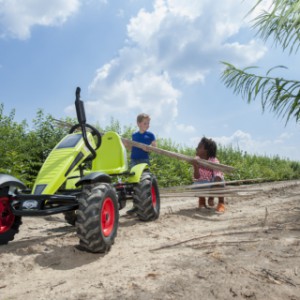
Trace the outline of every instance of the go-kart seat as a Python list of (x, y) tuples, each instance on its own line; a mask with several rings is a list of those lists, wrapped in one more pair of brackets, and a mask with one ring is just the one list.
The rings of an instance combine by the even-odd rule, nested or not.
[(112, 131), (107, 131), (102, 137), (102, 142), (100, 147), (96, 151), (96, 158), (92, 162), (92, 171), (102, 172), (111, 175), (116, 175), (124, 173), (128, 171), (127, 153), (125, 147), (122, 142), (120, 137), (117, 133)]

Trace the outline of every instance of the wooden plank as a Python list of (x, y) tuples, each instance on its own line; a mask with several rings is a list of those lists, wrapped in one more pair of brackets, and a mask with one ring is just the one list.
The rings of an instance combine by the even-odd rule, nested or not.
[[(226, 188), (231, 185), (239, 184), (242, 183), (246, 183), (261, 182), (265, 180), (266, 179), (260, 178), (258, 178), (256, 179), (236, 180), (220, 182), (216, 182), (197, 184), (185, 185), (172, 187), (160, 188), (160, 191), (163, 192), (181, 191), (192, 190), (203, 189), (209, 187), (222, 187), (225, 185)], [(245, 189), (245, 184), (244, 187)]]
[(186, 191), (168, 192), (160, 193), (161, 198), (162, 197), (170, 197), (174, 196), (175, 197), (193, 197), (205, 195), (206, 196), (213, 196), (217, 197), (228, 196), (235, 196), (250, 195), (255, 194), (262, 191), (262, 189), (248, 189), (250, 190), (244, 189), (233, 189), (221, 188), (219, 189), (207, 189), (191, 191), (190, 190)]
[(248, 197), (254, 194), (255, 193), (247, 194), (240, 194), (236, 193), (230, 194), (219, 194), (197, 193), (191, 194), (181, 193), (183, 194), (177, 193), (179, 194), (171, 194), (161, 195), (162, 198), (184, 198), (201, 197)]
[(160, 192), (161, 197), (162, 196), (166, 195), (179, 194), (184, 194), (182, 193), (188, 194), (203, 193), (210, 194), (208, 193), (219, 194), (225, 194), (244, 193), (255, 193), (263, 191), (262, 189), (253, 189), (249, 190), (245, 189), (230, 190), (224, 189), (208, 189), (210, 190), (205, 189), (205, 190), (186, 191), (172, 192)]

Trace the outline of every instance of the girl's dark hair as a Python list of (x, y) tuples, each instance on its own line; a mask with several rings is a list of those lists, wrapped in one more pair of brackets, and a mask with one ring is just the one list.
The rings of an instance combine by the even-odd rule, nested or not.
[(198, 148), (200, 145), (204, 145), (205, 150), (207, 150), (207, 153), (208, 157), (216, 157), (217, 151), (217, 146), (215, 142), (211, 139), (209, 139), (205, 137), (203, 137), (200, 141), (198, 145)]

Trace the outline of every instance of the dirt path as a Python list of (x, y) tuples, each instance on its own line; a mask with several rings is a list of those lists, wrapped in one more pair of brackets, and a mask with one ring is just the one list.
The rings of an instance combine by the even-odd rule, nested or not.
[(105, 255), (93, 254), (79, 251), (74, 247), (78, 242), (74, 228), (66, 224), (60, 215), (43, 218), (24, 218), (20, 231), (13, 242), (0, 248), (0, 299), (103, 299), (220, 299), (300, 299), (300, 181), (253, 185), (253, 188), (258, 187), (263, 190), (251, 197), (237, 198), (227, 198), (227, 212), (220, 216), (209, 210), (201, 211), (196, 209), (197, 198), (162, 198), (161, 216), (156, 222), (143, 223), (134, 218), (128, 219), (125, 215), (125, 209), (121, 211), (120, 224), (116, 241), (109, 253)]

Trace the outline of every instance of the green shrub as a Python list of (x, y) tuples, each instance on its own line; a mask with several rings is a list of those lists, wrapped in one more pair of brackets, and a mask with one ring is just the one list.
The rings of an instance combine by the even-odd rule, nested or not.
[[(10, 174), (22, 180), (28, 187), (32, 186), (35, 179), (40, 168), (47, 156), (53, 148), (68, 131), (68, 125), (65, 129), (56, 125), (51, 115), (46, 115), (40, 110), (37, 112), (36, 119), (33, 120), (33, 126), (29, 131), (26, 121), (19, 123), (14, 121), (15, 112), (14, 110), (7, 116), (4, 115), (4, 106), (0, 102), (0, 172)], [(224, 175), (226, 180), (241, 180), (263, 178), (267, 181), (300, 179), (300, 163), (296, 161), (291, 161), (287, 159), (282, 159), (277, 156), (271, 157), (255, 155), (251, 155), (239, 149), (218, 145), (218, 158), (222, 164), (232, 166), (236, 169), (234, 173)], [(184, 161), (151, 152), (151, 170), (156, 176), (161, 187), (166, 187), (184, 185), (192, 184), (192, 166)], [(175, 143), (170, 139), (166, 139), (158, 138), (158, 144), (159, 148), (193, 157), (195, 154), (195, 147), (187, 147)], [(127, 126), (122, 129), (118, 121), (111, 119), (111, 124), (102, 130), (100, 126), (95, 126), (101, 131), (105, 131), (112, 130), (118, 132), (122, 137), (131, 138), (131, 134), (136, 130), (131, 126)], [(74, 124), (77, 120), (67, 119), (60, 121)], [(130, 156), (128, 152), (128, 161)]]

